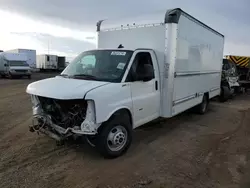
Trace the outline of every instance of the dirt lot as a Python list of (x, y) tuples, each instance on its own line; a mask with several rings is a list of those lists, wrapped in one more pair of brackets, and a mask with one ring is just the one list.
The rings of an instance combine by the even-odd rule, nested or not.
[(0, 86), (0, 187), (23, 187), (27, 188), (42, 187), (56, 188), (61, 187), (77, 188), (88, 187), (141, 187), (158, 188), (162, 187), (171, 188), (200, 188), (215, 187), (230, 188), (239, 187), (250, 188), (250, 129), (249, 125), (250, 119), (250, 95), (245, 94), (237, 97), (233, 100), (223, 104), (216, 102), (212, 102), (208, 113), (202, 116), (187, 112), (169, 120), (152, 123), (136, 130), (134, 142), (128, 152), (122, 157), (112, 160), (106, 160), (100, 157), (95, 151), (85, 144), (69, 143), (63, 146), (56, 146), (55, 141), (45, 136), (28, 132), (28, 125), (31, 121), (31, 105), (29, 97), (25, 92), (27, 84), (32, 81), (41, 79), (53, 75), (47, 74), (35, 74), (32, 80), (23, 79), (17, 80), (0, 79)]

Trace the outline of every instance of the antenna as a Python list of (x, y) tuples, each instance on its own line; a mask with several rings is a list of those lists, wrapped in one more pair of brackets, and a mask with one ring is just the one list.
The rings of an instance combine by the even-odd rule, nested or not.
[(49, 38), (48, 41), (48, 56), (50, 52), (49, 47), (50, 49), (49, 42)]

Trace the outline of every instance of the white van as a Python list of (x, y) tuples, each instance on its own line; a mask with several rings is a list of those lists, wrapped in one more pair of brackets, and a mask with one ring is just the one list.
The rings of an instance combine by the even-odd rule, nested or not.
[(0, 76), (4, 77), (6, 76), (11, 78), (15, 76), (25, 76), (29, 78), (30, 80), (31, 76), (31, 71), (29, 66), (27, 63), (27, 58), (25, 54), (19, 53), (11, 53), (4, 52), (0, 53)]
[(132, 139), (132, 130), (146, 123), (161, 117), (169, 118), (195, 106), (198, 112), (202, 114), (206, 112), (210, 99), (220, 94), (220, 87), (224, 40), (224, 36), (180, 9), (172, 9), (161, 15), (158, 20), (152, 17), (153, 23), (147, 23), (148, 19), (123, 23), (119, 20), (119, 24), (108, 20), (98, 22), (97, 26), (98, 38), (98, 49), (83, 52), (71, 62), (59, 76), (31, 83), (26, 90), (32, 97), (34, 123), (30, 126), (30, 130), (42, 132), (57, 140), (61, 140), (73, 135), (84, 135), (92, 145), (96, 147), (104, 157), (116, 157), (122, 155), (130, 146)]

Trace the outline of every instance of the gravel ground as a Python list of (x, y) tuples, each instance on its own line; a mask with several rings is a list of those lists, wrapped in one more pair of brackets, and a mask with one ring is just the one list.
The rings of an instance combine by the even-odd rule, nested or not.
[(24, 79), (0, 79), (0, 188), (23, 187), (27, 188), (42, 187), (56, 188), (61, 187), (76, 188), (89, 187), (141, 187), (158, 188), (162, 187), (171, 188), (206, 188), (211, 187), (232, 188), (241, 187), (250, 188), (250, 164), (249, 160), (250, 154), (250, 95), (245, 94), (236, 97), (232, 100), (225, 103), (211, 102), (208, 113), (204, 115), (197, 115), (190, 112), (186, 112), (176, 117), (166, 120), (157, 121), (136, 129), (132, 146), (124, 156), (113, 160), (104, 159), (85, 143), (79, 143), (69, 142), (62, 146), (56, 146), (55, 141), (45, 136), (28, 132), (28, 126), (31, 122), (31, 105), (29, 97), (25, 92), (26, 86), (33, 81), (53, 76), (53, 74), (47, 74), (35, 73), (32, 80)]

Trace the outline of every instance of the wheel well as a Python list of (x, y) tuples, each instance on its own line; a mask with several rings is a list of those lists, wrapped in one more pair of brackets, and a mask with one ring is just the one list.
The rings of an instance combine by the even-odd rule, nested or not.
[(209, 93), (207, 92), (203, 94), (205, 95), (203, 96), (206, 96), (209, 101)]
[(120, 116), (120, 115), (125, 113), (126, 114), (129, 116), (130, 125), (133, 127), (133, 121), (131, 112), (127, 109), (123, 108), (125, 109), (120, 109), (115, 112), (109, 119), (113, 118), (115, 116)]
[(122, 114), (126, 113), (129, 117), (130, 124), (131, 126), (131, 130), (133, 127), (133, 122), (132, 115), (130, 111), (128, 109), (124, 108), (125, 109), (120, 109), (114, 112), (107, 121), (103, 122), (99, 128), (98, 127), (98, 131), (101, 131), (103, 127), (103, 125), (116, 116), (120, 116)]

